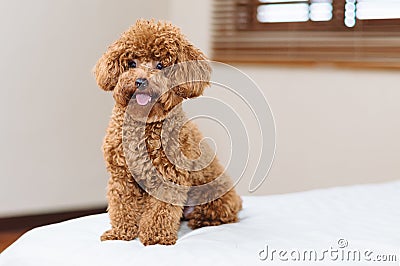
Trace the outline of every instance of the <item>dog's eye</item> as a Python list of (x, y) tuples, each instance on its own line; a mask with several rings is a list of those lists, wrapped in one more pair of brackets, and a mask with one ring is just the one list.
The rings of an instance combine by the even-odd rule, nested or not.
[(136, 68), (137, 66), (135, 61), (131, 61), (128, 63), (128, 67), (131, 68)]
[(156, 69), (160, 70), (163, 69), (163, 65), (160, 63), (159, 63), (156, 65)]

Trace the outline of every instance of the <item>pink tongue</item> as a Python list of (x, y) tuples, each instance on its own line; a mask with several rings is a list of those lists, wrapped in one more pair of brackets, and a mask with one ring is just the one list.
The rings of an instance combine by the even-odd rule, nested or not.
[(136, 96), (136, 100), (139, 105), (145, 105), (149, 102), (151, 101), (151, 96), (146, 94), (137, 94)]

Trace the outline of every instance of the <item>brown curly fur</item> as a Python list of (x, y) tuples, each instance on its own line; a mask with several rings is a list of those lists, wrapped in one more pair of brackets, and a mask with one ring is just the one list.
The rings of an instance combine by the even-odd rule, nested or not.
[[(175, 84), (172, 89), (161, 95), (146, 119), (144, 136), (138, 133), (140, 120), (125, 115), (130, 99), (137, 89), (135, 83), (136, 78), (149, 78), (159, 71), (154, 69), (154, 62), (161, 62), (165, 67), (188, 61), (205, 59), (203, 53), (192, 45), (181, 33), (179, 29), (168, 23), (140, 20), (121, 35), (116, 42), (111, 45), (95, 66), (95, 74), (98, 85), (104, 90), (113, 91), (115, 104), (103, 146), (103, 150), (107, 168), (111, 176), (108, 185), (108, 209), (112, 228), (101, 235), (101, 240), (131, 240), (138, 237), (144, 245), (159, 244), (170, 245), (176, 242), (181, 218), (188, 218), (188, 225), (192, 228), (236, 222), (241, 208), (241, 200), (233, 188), (221, 197), (208, 203), (194, 206), (189, 213), (183, 214), (183, 205), (188, 202), (193, 195), (172, 190), (164, 190), (163, 198), (171, 198), (176, 204), (166, 203), (150, 195), (139, 186), (138, 181), (151, 188), (158, 181), (153, 178), (159, 173), (163, 178), (176, 184), (187, 186), (195, 186), (208, 183), (223, 174), (224, 169), (214, 157), (208, 166), (200, 170), (186, 170), (173, 164), (168, 158), (180, 160), (184, 157), (194, 160), (204, 153), (213, 153), (209, 148), (199, 145), (203, 137), (195, 125), (190, 122), (182, 123), (187, 120), (181, 108), (182, 99), (200, 96), (209, 84), (210, 66), (204, 61), (192, 69), (186, 69), (186, 77), (176, 77), (172, 71), (165, 82), (170, 84), (173, 78), (180, 80), (190, 80), (192, 72), (197, 78), (201, 78), (202, 82), (190, 82)], [(140, 67), (130, 69), (127, 64), (134, 59)], [(154, 84), (148, 88), (149, 93), (161, 93)], [(224, 176), (222, 183), (227, 186), (231, 185), (230, 177)], [(123, 140), (129, 143), (128, 148), (124, 150)], [(140, 118), (140, 107), (135, 116)], [(181, 128), (173, 126), (176, 124), (184, 124)], [(209, 191), (210, 197), (216, 192)], [(167, 117), (170, 123), (164, 123)], [(174, 137), (177, 133), (179, 138)]]

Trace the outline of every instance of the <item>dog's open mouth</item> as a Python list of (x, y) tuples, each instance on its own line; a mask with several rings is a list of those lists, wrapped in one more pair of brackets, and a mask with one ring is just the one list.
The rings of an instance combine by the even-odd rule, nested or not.
[(144, 106), (157, 99), (158, 98), (157, 95), (152, 95), (148, 93), (144, 92), (138, 92), (133, 95), (138, 105)]
[(152, 97), (150, 95), (146, 94), (136, 94), (136, 100), (138, 104), (143, 106), (146, 105), (151, 102)]

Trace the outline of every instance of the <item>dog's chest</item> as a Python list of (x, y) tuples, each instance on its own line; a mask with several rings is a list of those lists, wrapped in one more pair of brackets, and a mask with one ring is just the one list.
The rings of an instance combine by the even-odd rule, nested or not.
[(126, 162), (129, 169), (132, 175), (139, 178), (154, 174), (153, 172), (155, 169), (151, 156), (152, 153), (158, 152), (157, 150), (161, 148), (161, 143), (158, 130), (155, 132), (150, 132), (151, 130), (147, 129), (147, 133), (143, 126), (134, 121), (127, 125), (123, 128), (122, 141), (123, 149)]
[(127, 121), (130, 123), (125, 123), (122, 134), (122, 144), (126, 163), (131, 173), (135, 177), (136, 181), (143, 179), (144, 180), (149, 180), (153, 177), (161, 173), (163, 176), (174, 166), (170, 161), (175, 161), (181, 157), (179, 139), (179, 131), (173, 127), (166, 127), (164, 122), (143, 125), (142, 123), (135, 121)]

